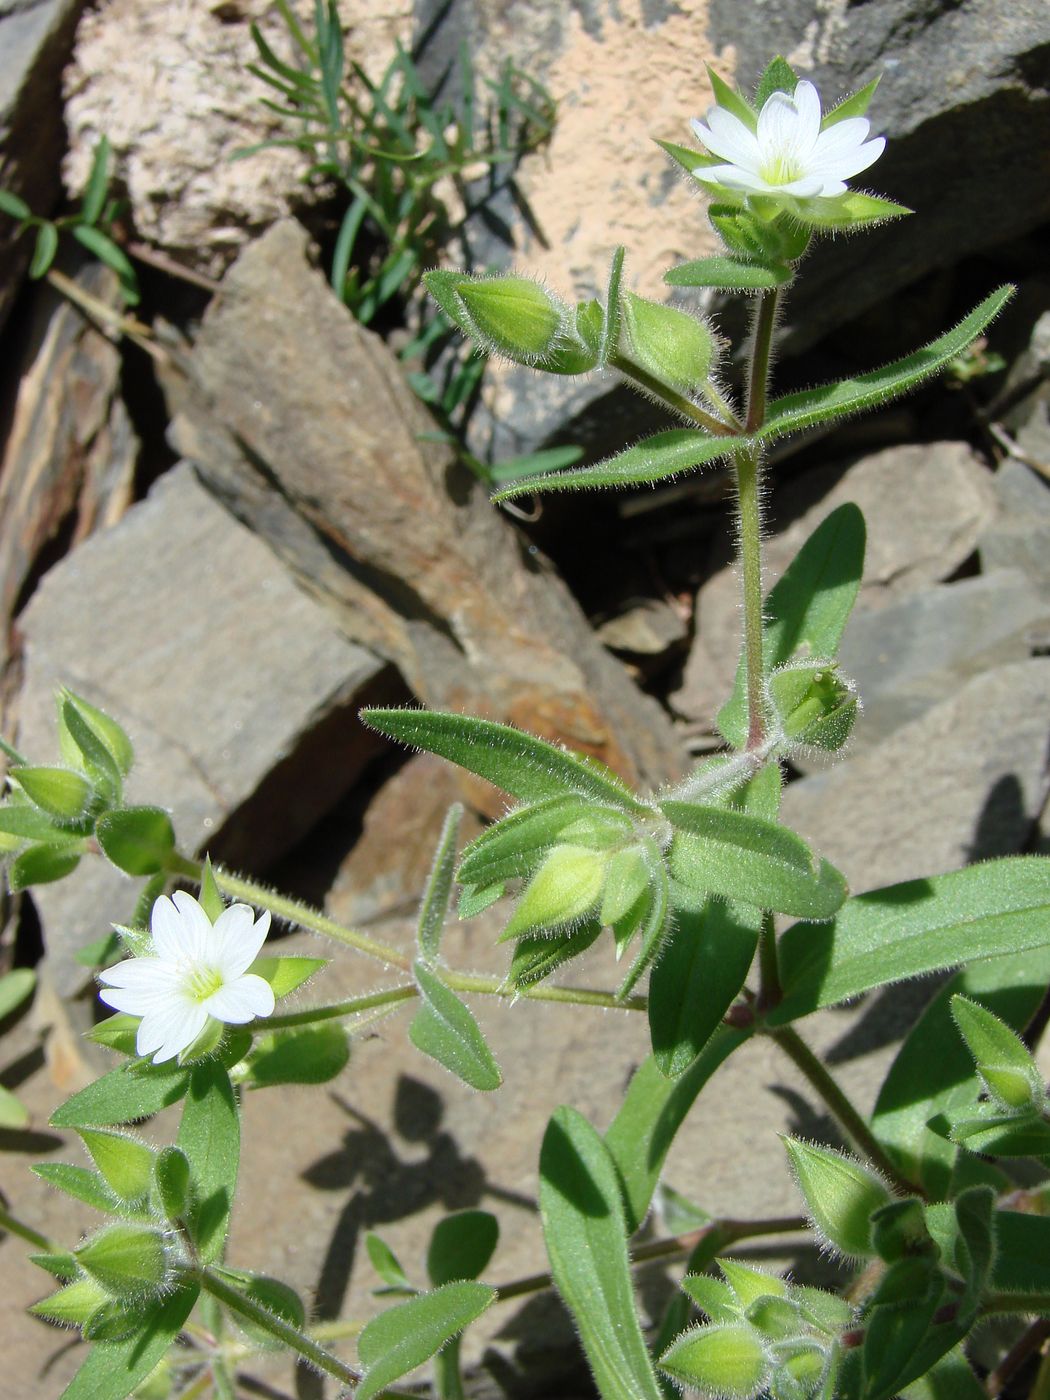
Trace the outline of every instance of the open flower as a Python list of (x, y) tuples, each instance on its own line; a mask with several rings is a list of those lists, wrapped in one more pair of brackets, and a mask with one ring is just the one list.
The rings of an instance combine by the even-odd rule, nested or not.
[(817, 89), (809, 81), (799, 81), (792, 96), (782, 91), (774, 92), (763, 105), (754, 131), (736, 114), (716, 104), (707, 114), (706, 125), (695, 118), (692, 123), (695, 134), (713, 155), (728, 163), (695, 169), (698, 180), (747, 195), (788, 196), (797, 198), (834, 197), (847, 192), (845, 180), (869, 167), (881, 154), (886, 144), (883, 137), (867, 140), (871, 124), (864, 117), (845, 117), (822, 128), (821, 105)]
[(141, 1017), (135, 1042), (138, 1055), (153, 1055), (154, 1064), (170, 1060), (188, 1048), (202, 1032), (209, 1018), (235, 1025), (272, 1014), (275, 1003), (274, 991), (262, 977), (247, 972), (265, 941), (271, 918), (266, 911), (256, 921), (253, 909), (240, 903), (225, 908), (213, 925), (201, 905), (190, 895), (178, 890), (171, 899), (162, 895), (154, 904), (151, 915), (152, 955), (130, 958), (100, 974), (101, 1000), (116, 1010)]

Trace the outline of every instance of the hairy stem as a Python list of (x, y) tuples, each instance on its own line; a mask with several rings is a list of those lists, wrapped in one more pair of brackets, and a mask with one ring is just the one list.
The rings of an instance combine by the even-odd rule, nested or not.
[(819, 1058), (791, 1027), (783, 1027), (767, 1032), (788, 1056), (815, 1090), (853, 1144), (887, 1179), (899, 1194), (925, 1196), (924, 1190), (900, 1172), (853, 1103)]
[(757, 1000), (756, 1009), (760, 1015), (769, 1011), (781, 1002), (783, 994), (780, 979), (774, 914), (764, 910), (762, 917), (759, 945), (759, 957), (760, 985)]
[(765, 723), (763, 685), (763, 603), (760, 498), (760, 457), (756, 448), (738, 451), (734, 457), (738, 507), (738, 523), (744, 631), (744, 657), (748, 711), (748, 728), (746, 748), (749, 752), (761, 749), (765, 739)]
[[(634, 1265), (692, 1253), (700, 1244), (710, 1243), (715, 1253), (745, 1240), (771, 1235), (800, 1232), (809, 1229), (809, 1222), (801, 1215), (750, 1220), (730, 1219), (715, 1219), (694, 1231), (641, 1245), (631, 1252), (630, 1263)], [(550, 1273), (537, 1273), (497, 1288), (497, 1301), (505, 1301), (553, 1287), (553, 1279)]]
[(730, 436), (739, 434), (739, 428), (719, 420), (706, 412), (688, 398), (652, 376), (642, 367), (623, 355), (616, 353), (609, 356), (609, 366), (633, 381), (677, 412), (716, 436)]
[(779, 288), (774, 288), (762, 293), (755, 319), (751, 354), (746, 431), (750, 433), (756, 431), (764, 423), (771, 356), (772, 339), (778, 308)]

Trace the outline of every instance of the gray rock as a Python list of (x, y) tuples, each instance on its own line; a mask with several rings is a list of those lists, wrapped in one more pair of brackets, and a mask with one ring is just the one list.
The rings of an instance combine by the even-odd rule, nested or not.
[(956, 868), (979, 859), (1014, 853), (1024, 848), (1047, 795), (1048, 713), (1050, 709), (1050, 658), (1036, 658), (1010, 664), (971, 679), (960, 690), (867, 752), (787, 787), (781, 817), (843, 871), (855, 892)]
[(568, 743), (600, 758), (632, 780), (656, 785), (678, 771), (684, 758), (666, 716), (599, 644), (577, 603), (538, 551), (524, 540), (447, 448), (433, 442), (433, 422), (405, 383), (400, 367), (383, 341), (357, 325), (306, 260), (304, 230), (290, 222), (276, 225), (233, 265), (192, 349), (165, 385), (174, 409), (172, 434), (180, 452), (198, 462), (206, 479), (331, 607), (343, 632), (396, 662), (415, 695), (429, 705), (479, 712)]
[[(19, 747), (36, 762), (56, 761), (52, 692), (65, 683), (124, 722), (137, 749), (127, 800), (164, 805), (171, 809), (182, 850), (208, 849), (231, 863), (258, 869), (295, 844), (354, 781), (377, 746), (355, 717), (360, 704), (397, 695), (382, 661), (342, 637), (323, 608), (299, 590), (263, 543), (230, 516), (199, 483), (191, 467), (184, 464), (159, 480), (146, 501), (132, 509), (118, 526), (89, 539), (47, 574), (23, 616), (26, 669), (20, 704)], [(72, 953), (129, 914), (137, 889), (98, 859), (88, 858), (67, 881), (33, 889), (56, 990), (69, 995), (84, 979)]]
[(953, 693), (972, 676), (1010, 662), (1023, 660), (1050, 641), (1050, 592), (1035, 586), (1021, 572), (1003, 568), (986, 575), (930, 588), (877, 610), (859, 611), (850, 621), (839, 653), (843, 671), (856, 681), (863, 706), (851, 739), (851, 753), (866, 750)]
[(980, 537), (979, 550), (983, 569), (1010, 567), (1022, 571), (1038, 589), (1050, 590), (1050, 485), (1020, 460), (1008, 457), (1001, 464), (994, 479), (1000, 511)]
[[(17, 0), (0, 7), (0, 187), (20, 196), (38, 216), (49, 214), (60, 192), (59, 162), (65, 141), (61, 102), (61, 71), (70, 53), (77, 20), (85, 0)], [(32, 251), (32, 237), (14, 240), (15, 221), (0, 214), (0, 328), (6, 320)]]
[[(767, 513), (769, 530), (765, 551), (767, 591), (790, 563), (809, 534), (839, 504), (852, 500), (863, 510), (867, 524), (867, 553), (859, 607), (878, 607), (947, 577), (973, 552), (981, 533), (995, 515), (995, 497), (988, 471), (965, 443), (946, 442), (889, 448), (846, 466), (820, 468), (772, 493)], [(671, 700), (676, 710), (690, 720), (711, 720), (728, 694), (735, 672), (740, 642), (738, 583), (732, 567), (726, 561), (698, 591), (696, 615), (696, 640), (684, 670), (682, 684)]]

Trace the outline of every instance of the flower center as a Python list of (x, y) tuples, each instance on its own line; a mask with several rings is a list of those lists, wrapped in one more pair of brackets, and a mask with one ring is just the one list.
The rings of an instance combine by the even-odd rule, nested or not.
[(783, 151), (772, 151), (767, 157), (760, 169), (761, 178), (768, 184), (772, 186), (789, 184), (803, 176), (803, 168), (797, 158)]
[(199, 1002), (204, 1002), (223, 986), (223, 976), (219, 970), (207, 966), (197, 965), (190, 972), (185, 985), (186, 992), (195, 1000)]

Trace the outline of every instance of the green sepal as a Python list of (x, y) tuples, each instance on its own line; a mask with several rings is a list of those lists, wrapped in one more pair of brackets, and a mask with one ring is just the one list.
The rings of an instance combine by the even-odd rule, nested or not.
[(129, 1135), (96, 1129), (80, 1128), (78, 1132), (95, 1164), (108, 1186), (121, 1200), (140, 1201), (148, 1195), (153, 1173), (154, 1153), (146, 1144)]
[(549, 851), (526, 886), (510, 919), (499, 940), (504, 941), (544, 929), (556, 929), (573, 924), (596, 910), (602, 893), (611, 856), (581, 845), (561, 843)]
[(855, 93), (842, 99), (825, 114), (820, 129), (825, 130), (844, 119), (866, 115), (868, 108), (881, 80), (881, 74)]
[(642, 897), (641, 908), (626, 914), (625, 919), (632, 920), (637, 916), (637, 925), (641, 930), (639, 951), (617, 991), (617, 998), (622, 1001), (631, 993), (641, 976), (658, 956), (668, 932), (672, 910), (670, 883), (665, 865), (658, 848), (650, 838), (645, 838), (644, 847), (647, 851), (650, 878), (648, 888)]
[(601, 924), (605, 926), (614, 925), (634, 908), (649, 886), (652, 876), (649, 862), (644, 847), (639, 844), (631, 844), (616, 852), (608, 861), (599, 916)]
[(110, 1189), (100, 1173), (78, 1165), (60, 1162), (43, 1162), (34, 1164), (29, 1169), (51, 1186), (105, 1214), (115, 1213), (121, 1210), (123, 1204)]
[(596, 807), (576, 795), (556, 797), (515, 810), (491, 826), (464, 849), (457, 874), (460, 883), (473, 886), (486, 886), (530, 875), (545, 855), (559, 840), (570, 826), (574, 826), (573, 842), (598, 849), (615, 843), (631, 831), (630, 822), (620, 811)]
[(141, 1310), (139, 1326), (126, 1339), (93, 1346), (70, 1384), (62, 1394), (61, 1400), (121, 1400), (146, 1383), (180, 1333), (199, 1295), (199, 1287), (194, 1284), (183, 1284), (175, 1287)]
[(778, 1276), (734, 1259), (720, 1258), (716, 1261), (720, 1270), (741, 1306), (745, 1310), (758, 1300), (769, 1297), (788, 1298), (791, 1293), (788, 1284)]
[[(306, 1309), (301, 1297), (291, 1286), (278, 1279), (248, 1271), (219, 1268), (217, 1272), (240, 1293), (295, 1329), (300, 1331), (306, 1323)], [(284, 1345), (267, 1327), (231, 1310), (230, 1314), (239, 1328), (256, 1344), (266, 1349), (272, 1349)]]
[(126, 1013), (115, 1013), (86, 1031), (86, 1038), (97, 1044), (133, 1057), (136, 1052), (136, 1039), (140, 1018)]
[(78, 1262), (112, 1297), (131, 1300), (157, 1294), (163, 1287), (168, 1275), (168, 1266), (163, 1237), (158, 1231), (131, 1224), (117, 1223), (106, 1227), (76, 1251)]
[(789, 746), (808, 746), (833, 751), (842, 747), (849, 738), (858, 710), (858, 701), (849, 684), (839, 673), (833, 663), (796, 659), (771, 672), (767, 682), (767, 694), (770, 707)]
[(625, 248), (619, 245), (613, 253), (607, 282), (602, 324), (597, 356), (597, 367), (606, 368), (610, 358), (617, 351), (620, 341), (622, 318), (622, 309), (620, 292), (625, 254)]
[(88, 815), (95, 801), (96, 791), (94, 784), (82, 773), (58, 767), (23, 765), (11, 770), (9, 777), (36, 807), (61, 824), (74, 825)]
[(786, 1137), (785, 1143), (794, 1177), (816, 1230), (828, 1245), (847, 1258), (863, 1260), (875, 1253), (872, 1241), (872, 1215), (891, 1200), (890, 1192), (882, 1178), (860, 1162), (841, 1153)]
[(99, 787), (110, 806), (121, 801), (122, 780), (131, 765), (133, 754), (126, 735), (115, 722), (87, 702), (67, 691), (60, 690), (57, 695), (59, 747), (65, 761), (86, 773)]
[(189, 1219), (194, 1204), (192, 1190), (192, 1171), (186, 1154), (177, 1146), (169, 1145), (157, 1152), (153, 1162), (153, 1171), (156, 1194), (165, 1218), (174, 1225), (184, 1225)]
[(560, 966), (583, 952), (594, 943), (602, 931), (602, 922), (594, 917), (572, 930), (546, 935), (527, 935), (521, 938), (516, 945), (507, 978), (508, 983), (514, 987), (524, 989), (541, 981), (552, 974)]
[(844, 232), (878, 224), (913, 214), (911, 209), (886, 199), (857, 191), (849, 191), (837, 196), (792, 200), (791, 212), (801, 225), (814, 230)]
[(950, 1002), (952, 1016), (975, 1061), (977, 1071), (995, 1102), (1007, 1113), (1024, 1113), (1041, 1108), (1047, 1098), (1042, 1076), (1030, 1052), (1020, 1037), (991, 1011), (961, 995), (955, 995)]
[(10, 837), (10, 849), (15, 850), (27, 842), (58, 846), (67, 845), (83, 840), (83, 827), (73, 828), (57, 824), (46, 813), (24, 801), (8, 802), (0, 807), (0, 838)]
[(416, 1047), (473, 1088), (486, 1091), (496, 1090), (502, 1082), (502, 1074), (469, 1008), (436, 976), (422, 962), (416, 961), (413, 970), (423, 1003), (410, 1024), (408, 1037)]
[(175, 835), (170, 816), (164, 809), (139, 805), (112, 810), (103, 815), (96, 825), (96, 838), (103, 853), (111, 863), (124, 872), (133, 876), (153, 875), (167, 870), (175, 848)]
[(503, 897), (505, 890), (505, 882), (496, 882), (485, 885), (465, 885), (461, 890), (457, 908), (458, 919), (465, 920), (475, 917)]
[(562, 333), (569, 315), (568, 307), (531, 279), (511, 274), (475, 279), (464, 277), (456, 290), (474, 330), (474, 338), (485, 347), (520, 363), (532, 364), (551, 351)]
[(760, 77), (755, 94), (754, 107), (760, 113), (766, 102), (776, 92), (781, 92), (790, 97), (793, 96), (799, 80), (793, 69), (782, 56), (777, 55), (769, 63)]
[(744, 1309), (736, 1294), (728, 1284), (708, 1274), (685, 1275), (680, 1282), (680, 1287), (712, 1323), (741, 1321)]
[(799, 1333), (801, 1324), (800, 1309), (791, 1297), (768, 1295), (756, 1299), (746, 1308), (745, 1320), (762, 1335), (773, 1341), (780, 1341)]
[(202, 867), (200, 886), (197, 898), (208, 919), (214, 924), (225, 910), (226, 903), (218, 886), (210, 856), (206, 854)]
[(621, 298), (622, 321), (619, 346), (621, 353), (647, 371), (654, 379), (680, 393), (693, 393), (704, 383), (709, 375), (713, 353), (713, 338), (709, 329), (702, 321), (677, 308), (641, 298), (627, 291)]
[(27, 1309), (31, 1314), (61, 1325), (83, 1326), (102, 1305), (109, 1300), (109, 1295), (99, 1282), (88, 1276), (82, 1276)]
[(732, 113), (752, 132), (757, 131), (758, 111), (745, 97), (730, 86), (709, 64), (704, 64), (716, 104)]
[(693, 1328), (682, 1334), (657, 1360), (660, 1368), (685, 1386), (705, 1391), (728, 1400), (749, 1400), (760, 1393), (769, 1374), (769, 1362), (761, 1339), (753, 1328), (745, 1324), (728, 1323)]
[(682, 169), (691, 175), (698, 169), (707, 168), (724, 162), (719, 158), (702, 153), (694, 148), (682, 146), (676, 143), (654, 138), (657, 145)]

